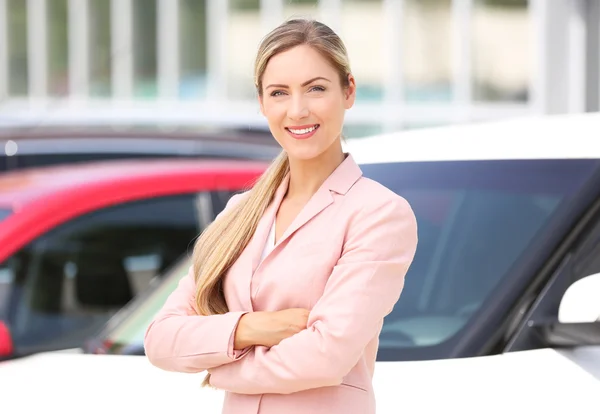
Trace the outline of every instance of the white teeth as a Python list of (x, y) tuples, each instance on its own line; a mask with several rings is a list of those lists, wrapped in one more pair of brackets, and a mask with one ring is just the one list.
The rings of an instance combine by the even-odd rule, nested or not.
[(313, 126), (313, 127), (302, 129), (295, 129), (287, 128), (293, 133), (299, 135), (305, 134), (309, 133), (313, 131), (317, 128), (317, 126)]

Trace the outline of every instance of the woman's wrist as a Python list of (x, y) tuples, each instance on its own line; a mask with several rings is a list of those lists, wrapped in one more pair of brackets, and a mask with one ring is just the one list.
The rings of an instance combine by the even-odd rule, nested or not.
[(256, 318), (260, 312), (250, 312), (243, 315), (239, 320), (234, 339), (234, 349), (239, 350), (246, 348), (250, 346), (259, 345), (260, 341), (257, 334), (256, 322)]

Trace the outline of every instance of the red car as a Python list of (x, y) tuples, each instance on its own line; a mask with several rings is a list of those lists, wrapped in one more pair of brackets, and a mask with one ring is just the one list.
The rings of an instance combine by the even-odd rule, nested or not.
[(107, 319), (149, 285), (185, 252), (191, 252), (195, 238), (223, 207), (231, 195), (246, 188), (264, 171), (266, 164), (258, 161), (172, 160), (104, 161), (84, 164), (17, 171), (0, 175), (0, 322), (8, 326), (14, 347), (13, 356), (35, 352), (80, 346), (84, 339), (104, 325)]

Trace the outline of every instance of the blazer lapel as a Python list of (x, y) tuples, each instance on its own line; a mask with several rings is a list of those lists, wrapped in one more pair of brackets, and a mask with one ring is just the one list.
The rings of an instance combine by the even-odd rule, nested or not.
[[(271, 254), (276, 250), (279, 245), (289, 238), (312, 219), (334, 202), (333, 192), (344, 195), (362, 175), (362, 172), (349, 153), (346, 158), (334, 172), (329, 176), (296, 217), (277, 242)], [(287, 191), (289, 183), (289, 173), (278, 188), (272, 201), (260, 220), (254, 236), (247, 248), (250, 254), (250, 267), (248, 286), (252, 283), (252, 276), (260, 265), (262, 255), (268, 235), (282, 201)]]
[[(349, 153), (345, 160), (338, 167), (325, 181), (319, 189), (308, 202), (286, 230), (283, 235), (277, 242), (270, 254), (274, 253), (281, 244), (334, 202), (333, 192), (338, 194), (345, 195), (361, 176), (362, 172)], [(247, 286), (249, 294), (242, 299), (247, 309), (254, 310), (252, 301), (258, 289), (253, 289), (253, 282), (260, 284), (260, 281), (254, 281), (254, 275), (261, 263), (261, 258), (269, 232), (289, 185), (289, 174), (284, 179), (278, 188), (272, 201), (260, 220), (254, 235), (246, 249), (247, 271), (243, 272), (242, 286)]]
[(277, 242), (275, 248), (282, 243), (313, 218), (335, 201), (331, 191), (344, 195), (362, 175), (362, 171), (354, 161), (352, 156), (349, 153), (346, 158), (330, 176), (325, 181), (318, 190), (308, 202), (286, 230), (281, 238)]
[(254, 236), (251, 240), (250, 250), (252, 254), (252, 274), (255, 272), (260, 263), (262, 255), (269, 232), (274, 221), (279, 207), (288, 188), (289, 176), (286, 176), (278, 188), (274, 196), (272, 201), (260, 220)]
[(277, 242), (276, 247), (287, 239), (299, 229), (327, 207), (333, 203), (334, 199), (329, 189), (326, 185), (322, 185), (319, 190), (315, 193), (288, 227)]

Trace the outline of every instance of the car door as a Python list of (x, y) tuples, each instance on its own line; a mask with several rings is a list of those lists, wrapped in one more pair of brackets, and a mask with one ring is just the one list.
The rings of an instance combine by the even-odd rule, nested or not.
[(213, 218), (212, 201), (208, 193), (151, 198), (120, 204), (78, 217), (38, 237), (0, 265), (0, 281), (4, 281), (4, 299), (0, 301), (0, 319), (8, 323), (18, 354), (51, 349), (61, 349), (79, 346), (84, 339), (97, 330), (118, 310), (151, 284), (156, 276), (161, 274), (183, 254), (191, 251), (194, 239)]

